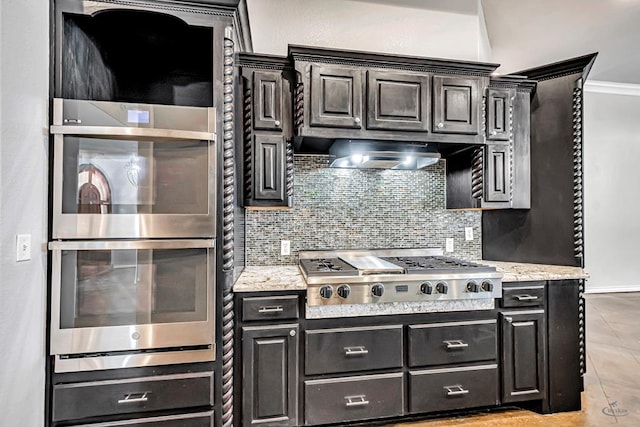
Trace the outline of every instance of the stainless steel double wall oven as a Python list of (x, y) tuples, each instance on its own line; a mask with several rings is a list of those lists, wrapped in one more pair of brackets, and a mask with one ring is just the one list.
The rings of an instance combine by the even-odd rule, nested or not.
[(215, 276), (216, 184), (215, 108), (61, 99), (54, 99), (54, 118), (51, 130), (54, 142), (53, 163), (52, 240), (49, 247), (52, 252), (51, 329), (51, 354), (55, 356), (55, 372), (62, 372), (215, 360)]

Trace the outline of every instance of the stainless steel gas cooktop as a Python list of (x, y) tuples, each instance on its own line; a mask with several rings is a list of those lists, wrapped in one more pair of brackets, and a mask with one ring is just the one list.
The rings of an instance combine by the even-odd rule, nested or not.
[(303, 251), (299, 253), (299, 266), (307, 284), (307, 302), (309, 306), (344, 304), (355, 304), (483, 299), (499, 298), (501, 294), (502, 276), (494, 267), (443, 256), (442, 251), (438, 249), (384, 249), (379, 250), (357, 250)]

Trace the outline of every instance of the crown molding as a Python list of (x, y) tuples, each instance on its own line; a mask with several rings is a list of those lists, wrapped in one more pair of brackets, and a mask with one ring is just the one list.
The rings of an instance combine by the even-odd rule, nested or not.
[(590, 80), (585, 83), (584, 88), (585, 92), (594, 93), (600, 93), (616, 95), (640, 96), (640, 84), (622, 83)]

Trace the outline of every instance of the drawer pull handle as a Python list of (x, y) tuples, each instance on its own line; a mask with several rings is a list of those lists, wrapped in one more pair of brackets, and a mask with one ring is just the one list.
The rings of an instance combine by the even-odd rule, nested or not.
[(345, 356), (355, 356), (364, 355), (368, 354), (368, 349), (367, 349), (363, 346), (358, 346), (356, 347), (346, 347), (344, 348), (345, 352)]
[(465, 389), (460, 385), (454, 385), (452, 386), (445, 386), (444, 388), (447, 392), (447, 396), (455, 396), (464, 395), (469, 393), (469, 390)]
[(132, 393), (125, 395), (125, 398), (117, 401), (118, 405), (119, 404), (140, 403), (149, 401), (148, 400), (148, 396), (151, 392), (145, 392), (141, 393)]
[(266, 314), (271, 313), (276, 313), (283, 312), (284, 310), (282, 306), (264, 306), (266, 307), (262, 307), (257, 311), (260, 313)]
[(366, 395), (360, 395), (356, 396), (345, 396), (344, 398), (346, 401), (346, 406), (349, 407), (367, 406), (370, 402), (366, 399)]
[(530, 295), (527, 294), (523, 295), (516, 295), (513, 297), (519, 301), (535, 301), (539, 299), (539, 297), (535, 295)]
[(446, 345), (447, 350), (448, 349), (457, 349), (466, 348), (470, 345), (469, 344), (464, 342), (461, 340), (446, 340), (442, 342)]
[(82, 124), (82, 120), (78, 119), (65, 119), (64, 118), (63, 123), (68, 124)]

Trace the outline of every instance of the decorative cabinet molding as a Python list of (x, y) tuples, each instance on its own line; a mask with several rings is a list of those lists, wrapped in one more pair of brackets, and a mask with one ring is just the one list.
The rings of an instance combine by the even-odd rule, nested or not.
[(293, 150), (291, 141), (292, 131), (292, 121), (291, 104), (293, 95), (291, 89), (292, 74), (287, 58), (246, 53), (237, 54), (237, 63), (241, 67), (244, 117), (243, 127), (244, 143), (243, 147), (244, 185), (244, 207), (269, 208), (291, 207), (293, 190)]
[(515, 97), (515, 90), (511, 88), (489, 88), (487, 91), (487, 107), (486, 128), (488, 141), (510, 141), (512, 134), (512, 129), (513, 101)]

